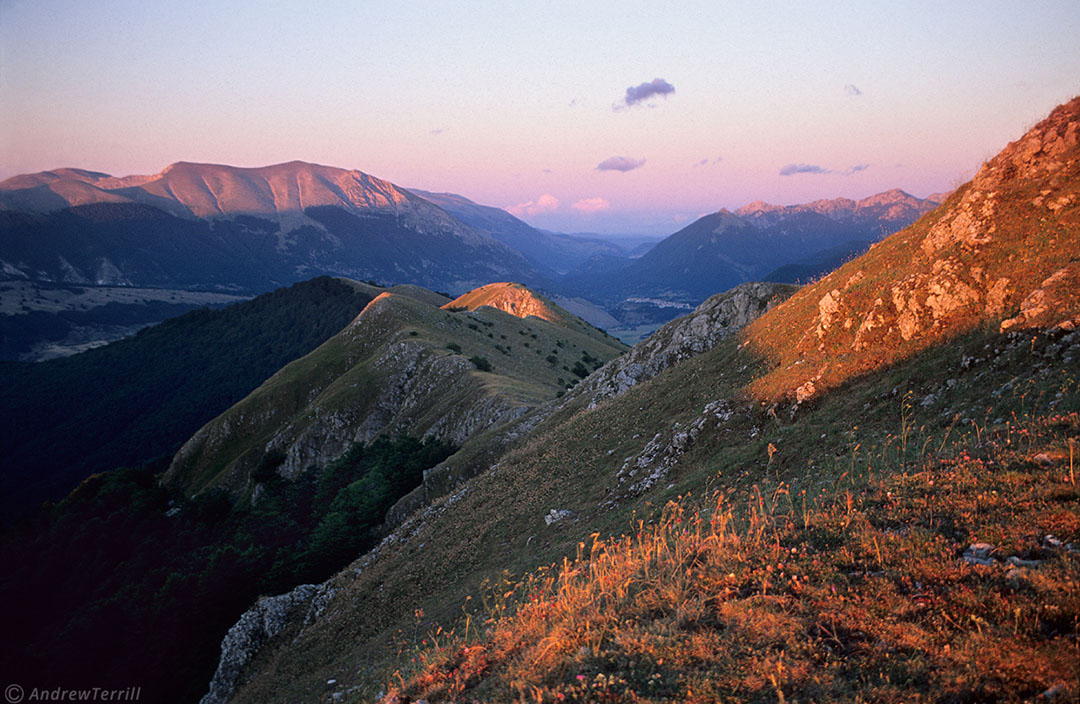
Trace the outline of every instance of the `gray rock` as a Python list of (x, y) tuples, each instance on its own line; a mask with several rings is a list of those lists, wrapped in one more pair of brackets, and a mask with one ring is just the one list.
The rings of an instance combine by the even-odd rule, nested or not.
[(573, 512), (569, 510), (561, 510), (552, 508), (544, 518), (546, 525), (551, 525), (558, 522), (573, 516)]
[(319, 585), (309, 584), (299, 586), (285, 594), (259, 599), (229, 630), (222, 642), (220, 660), (208, 692), (201, 700), (201, 704), (224, 704), (231, 697), (237, 686), (243, 669), (257, 654), (264, 645), (302, 615), (302, 623), (306, 625), (318, 617), (334, 593), (328, 582)]
[(587, 378), (568, 394), (568, 399), (588, 397), (590, 409), (606, 399), (621, 395), (631, 388), (656, 376), (661, 372), (677, 363), (713, 348), (722, 340), (758, 317), (767, 310), (793, 293), (796, 287), (784, 284), (750, 282), (740, 285), (726, 292), (712, 296), (696, 308), (693, 313), (668, 323), (624, 355), (610, 362)]
[(985, 566), (991, 566), (996, 564), (996, 560), (992, 557), (992, 553), (998, 549), (994, 546), (986, 543), (980, 543), (971, 544), (964, 552), (961, 559), (970, 564)]

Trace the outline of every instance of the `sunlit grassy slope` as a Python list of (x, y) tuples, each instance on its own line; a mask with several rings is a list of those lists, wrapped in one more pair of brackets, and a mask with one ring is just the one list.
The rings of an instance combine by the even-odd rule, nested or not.
[[(1080, 432), (1076, 368), (1060, 368), (1061, 339), (979, 334), (965, 337), (959, 350), (937, 349), (898, 369), (844, 389), (845, 401), (832, 396), (797, 422), (765, 422), (753, 457), (699, 466), (694, 483), (681, 476), (662, 511), (659, 504), (612, 536), (603, 530), (583, 537), (567, 559), (485, 585), (473, 598), (483, 603), (470, 618), (423, 626), (419, 643), (406, 627), (399, 635), (396, 664), (403, 676), (388, 675), (389, 702), (423, 697), (431, 701), (972, 701), (1029, 700), (1049, 690), (1065, 701), (1077, 695), (1077, 629), (1080, 610), (1080, 487), (1072, 442)], [(920, 404), (934, 389), (918, 385), (894, 396), (888, 384), (902, 380), (895, 372), (927, 371), (932, 365), (957, 375), (957, 382), (931, 410)], [(886, 406), (857, 424), (850, 423), (850, 401)], [(981, 383), (1001, 392), (979, 403)], [(1075, 333), (1066, 344), (1074, 361), (1080, 344)], [(963, 371), (964, 356), (984, 360)], [(726, 453), (714, 447), (714, 461)]]
[(1079, 310), (1072, 281), (1077, 239), (1077, 129), (1080, 99), (1052, 114), (934, 213), (758, 319), (744, 332), (589, 410), (586, 398), (548, 417), (472, 482), (404, 523), (381, 547), (329, 582), (334, 594), (319, 620), (293, 624), (249, 665), (236, 701), (273, 699), (427, 701), (1020, 701), (1042, 694), (1076, 698), (1080, 614), (1080, 502), (1073, 442), (1080, 432)]
[(556, 395), (626, 347), (566, 312), (556, 323), (534, 317), (517, 317), (485, 305), (470, 312), (439, 309), (446, 299), (416, 287), (399, 287), (378, 295), (348, 327), (315, 350), (283, 368), (243, 400), (200, 430), (175, 458), (166, 479), (194, 494), (214, 486), (242, 495), (253, 488), (251, 474), (273, 460), (284, 474), (293, 476), (313, 465), (322, 466), (344, 453), (354, 442), (367, 442), (382, 433), (429, 436), (459, 444), (472, 433), (517, 415)]

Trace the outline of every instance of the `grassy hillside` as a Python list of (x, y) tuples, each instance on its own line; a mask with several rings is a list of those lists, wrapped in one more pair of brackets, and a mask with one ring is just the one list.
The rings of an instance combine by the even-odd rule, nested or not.
[(459, 444), (475, 432), (498, 424), (556, 396), (610, 358), (622, 352), (625, 346), (558, 308), (558, 322), (512, 315), (486, 305), (471, 311), (442, 309), (407, 294), (383, 293), (344, 330), (307, 355), (280, 370), (255, 391), (199, 431), (175, 457), (166, 480), (194, 494), (216, 485), (242, 496), (255, 488), (250, 475), (276, 456), (272, 469), (284, 476), (295, 477), (313, 465), (324, 466), (343, 454), (353, 443), (368, 442), (383, 433), (428, 437)]
[(235, 701), (325, 698), (450, 701), (780, 701), (1013, 700), (1076, 695), (1080, 601), (1080, 502), (1071, 442), (1080, 430), (1077, 360), (1080, 318), (1074, 277), (1079, 99), (1059, 109), (926, 219), (762, 316), (744, 332), (592, 407), (584, 396), (544, 419), (480, 476), (408, 520), (372, 552), (322, 586), (319, 618), (293, 617), (240, 673)]

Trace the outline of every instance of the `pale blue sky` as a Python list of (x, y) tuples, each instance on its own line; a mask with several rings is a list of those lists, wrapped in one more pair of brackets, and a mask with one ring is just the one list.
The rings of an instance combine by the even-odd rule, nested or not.
[[(700, 214), (761, 199), (784, 204), (836, 196), (861, 197), (896, 186), (922, 196), (954, 185), (1058, 104), (1080, 92), (1080, 2), (825, 3), (337, 2), (80, 2), (0, 0), (0, 177), (62, 166), (78, 166), (116, 174), (153, 173), (178, 160), (260, 165), (296, 159), (358, 169), (406, 186), (457, 192), (483, 203), (516, 209), (529, 222), (554, 229), (670, 233)], [(657, 78), (674, 85), (674, 94), (614, 110), (628, 88)], [(644, 165), (626, 172), (595, 168), (615, 155)], [(779, 174), (789, 164), (817, 165), (819, 173)]]

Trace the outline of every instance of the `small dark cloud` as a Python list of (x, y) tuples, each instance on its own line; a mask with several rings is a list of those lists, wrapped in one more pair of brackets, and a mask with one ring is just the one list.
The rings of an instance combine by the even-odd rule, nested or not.
[(845, 176), (860, 172), (870, 168), (871, 164), (860, 164), (854, 165), (843, 171), (836, 171), (814, 164), (792, 163), (782, 167), (778, 173), (782, 176), (788, 176), (800, 174), (825, 175), (841, 175)]
[(852, 84), (846, 84), (843, 89), (845, 95), (849, 97), (854, 97), (861, 96), (862, 92), (859, 88)]
[(643, 158), (639, 160), (621, 156), (614, 156), (602, 161), (595, 169), (602, 171), (614, 171), (627, 172), (639, 168), (644, 165), (646, 160)]
[(784, 165), (779, 171), (779, 175), (784, 176), (789, 176), (799, 174), (815, 174), (820, 175), (833, 173), (833, 172), (818, 165), (795, 163)]
[(636, 86), (631, 86), (626, 89), (624, 100), (622, 104), (616, 104), (615, 109), (632, 106), (653, 97), (664, 97), (675, 92), (675, 87), (662, 78), (655, 78), (650, 82), (642, 83)]
[(710, 165), (714, 165), (718, 164), (723, 161), (723, 156), (718, 156), (714, 158), (704, 158), (694, 164), (695, 167), (698, 167)]

